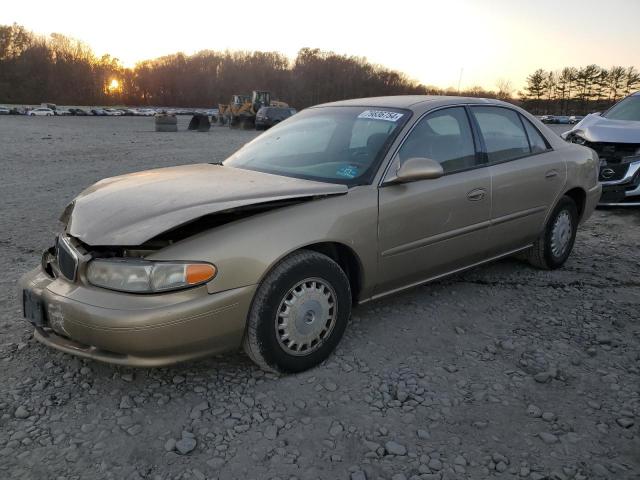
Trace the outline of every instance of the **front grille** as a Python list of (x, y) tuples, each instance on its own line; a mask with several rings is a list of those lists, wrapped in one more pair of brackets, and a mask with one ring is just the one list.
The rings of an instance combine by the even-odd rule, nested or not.
[(600, 168), (599, 180), (603, 182), (615, 181), (624, 178), (629, 168), (629, 163), (621, 163), (617, 164), (614, 163), (605, 165)]
[(586, 142), (585, 146), (589, 147), (596, 151), (601, 160), (605, 160), (608, 164), (615, 163), (620, 163), (626, 161), (625, 157), (630, 157), (636, 155), (640, 148), (640, 144), (636, 143), (620, 143), (598, 142)]
[(63, 237), (58, 237), (56, 248), (56, 256), (59, 270), (66, 278), (72, 281), (75, 281), (78, 267), (78, 258), (71, 245)]

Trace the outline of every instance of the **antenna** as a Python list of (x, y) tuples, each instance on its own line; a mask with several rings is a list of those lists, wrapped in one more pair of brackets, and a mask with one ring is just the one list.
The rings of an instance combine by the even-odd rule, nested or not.
[(460, 71), (458, 85), (458, 95), (460, 95), (461, 81), (463, 73), (463, 68), (461, 68)]

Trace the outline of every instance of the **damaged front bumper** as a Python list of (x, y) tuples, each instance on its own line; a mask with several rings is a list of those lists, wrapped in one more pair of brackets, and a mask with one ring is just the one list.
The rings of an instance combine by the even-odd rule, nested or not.
[(239, 348), (243, 337), (246, 318), (256, 286), (252, 285), (211, 294), (204, 285), (190, 289), (160, 294), (129, 294), (102, 289), (52, 275), (45, 264), (23, 275), (19, 283), (25, 309), (25, 314), (35, 327), (34, 337), (40, 342), (64, 352), (109, 363), (139, 367), (152, 367), (168, 365)]
[(600, 180), (602, 184), (603, 190), (602, 196), (599, 205), (604, 206), (640, 206), (640, 155), (631, 161), (617, 164), (607, 164), (602, 166), (600, 170)]

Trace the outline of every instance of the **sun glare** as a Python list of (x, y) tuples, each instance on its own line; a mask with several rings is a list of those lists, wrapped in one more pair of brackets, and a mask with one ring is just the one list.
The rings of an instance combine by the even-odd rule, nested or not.
[(120, 88), (120, 82), (116, 79), (112, 79), (108, 87), (108, 89), (110, 93), (117, 92)]

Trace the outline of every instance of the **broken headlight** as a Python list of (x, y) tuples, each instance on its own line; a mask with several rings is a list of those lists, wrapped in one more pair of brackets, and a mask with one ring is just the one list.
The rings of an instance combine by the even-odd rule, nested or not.
[(567, 139), (569, 142), (574, 143), (581, 145), (585, 145), (587, 141), (584, 138), (577, 134), (573, 133), (574, 134), (569, 135)]
[(209, 263), (165, 262), (155, 262), (143, 260), (113, 259), (94, 259), (88, 264), (87, 275), (88, 280), (92, 285), (113, 290), (135, 293), (153, 293), (186, 288), (207, 282), (214, 278), (217, 272), (216, 267)]

